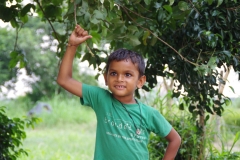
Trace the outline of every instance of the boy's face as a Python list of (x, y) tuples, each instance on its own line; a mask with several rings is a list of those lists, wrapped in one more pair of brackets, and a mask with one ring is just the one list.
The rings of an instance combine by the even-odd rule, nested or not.
[(118, 61), (112, 61), (109, 66), (109, 68), (106, 74), (104, 74), (105, 81), (108, 86), (114, 97), (124, 103), (131, 103), (135, 102), (133, 95), (136, 88), (141, 88), (144, 84), (146, 80), (146, 77), (144, 76), (139, 77), (139, 73), (137, 65), (133, 64), (128, 58), (128, 60)]

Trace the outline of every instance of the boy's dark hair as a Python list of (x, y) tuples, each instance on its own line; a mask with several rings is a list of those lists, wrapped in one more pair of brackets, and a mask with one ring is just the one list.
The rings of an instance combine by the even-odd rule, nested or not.
[(139, 73), (139, 77), (143, 76), (145, 72), (145, 63), (143, 57), (139, 54), (133, 51), (125, 49), (119, 49), (111, 53), (109, 57), (108, 58), (105, 70), (105, 73), (107, 73), (109, 68), (110, 63), (113, 61), (120, 61), (130, 59), (133, 64), (136, 65), (137, 65)]

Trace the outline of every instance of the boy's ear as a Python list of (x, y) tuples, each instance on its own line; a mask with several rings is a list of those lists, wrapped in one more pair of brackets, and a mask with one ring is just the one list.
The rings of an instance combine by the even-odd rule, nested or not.
[(104, 78), (106, 87), (108, 85), (107, 82), (107, 75), (108, 74), (104, 73)]
[(140, 77), (138, 81), (137, 88), (140, 88), (138, 89), (142, 88), (143, 84), (144, 85), (146, 81), (146, 76), (144, 75)]

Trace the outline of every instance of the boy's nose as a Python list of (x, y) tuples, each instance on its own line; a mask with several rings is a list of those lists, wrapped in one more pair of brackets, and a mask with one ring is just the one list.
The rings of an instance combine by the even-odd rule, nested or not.
[(124, 76), (122, 75), (118, 75), (117, 78), (118, 81), (123, 81), (124, 80)]

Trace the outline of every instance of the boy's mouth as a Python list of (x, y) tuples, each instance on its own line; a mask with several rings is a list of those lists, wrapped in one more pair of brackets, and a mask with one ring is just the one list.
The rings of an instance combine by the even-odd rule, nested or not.
[(122, 89), (127, 88), (125, 86), (121, 85), (115, 85), (115, 88), (118, 89)]

